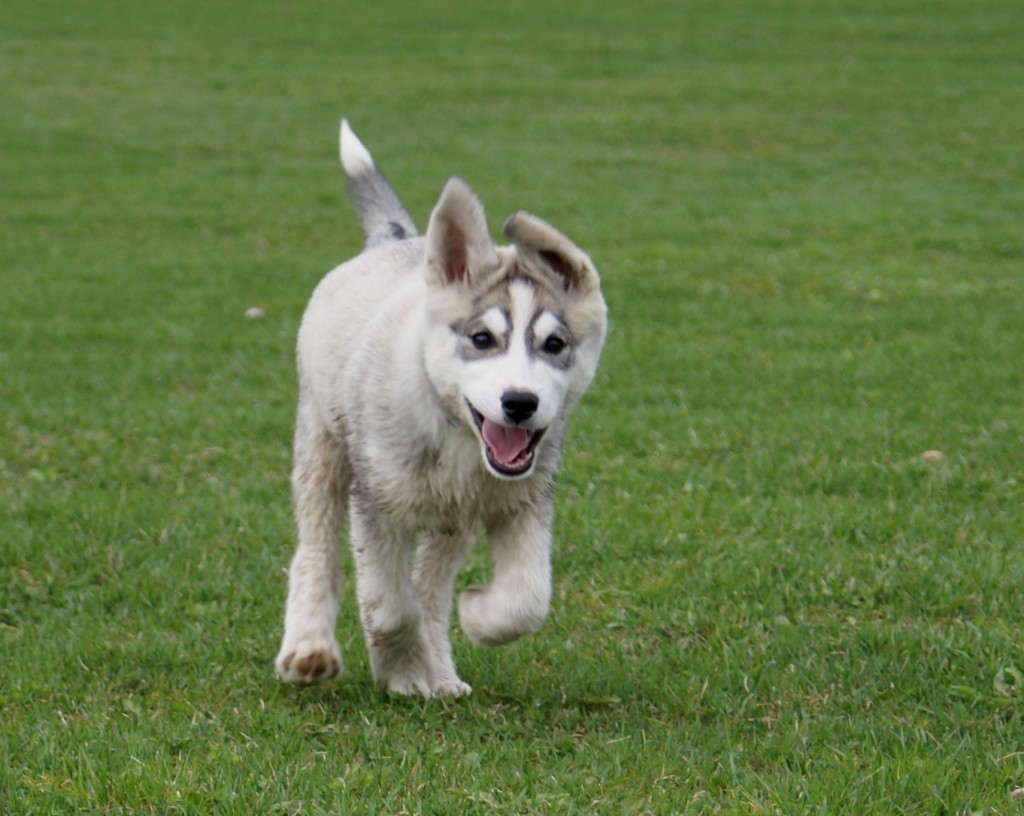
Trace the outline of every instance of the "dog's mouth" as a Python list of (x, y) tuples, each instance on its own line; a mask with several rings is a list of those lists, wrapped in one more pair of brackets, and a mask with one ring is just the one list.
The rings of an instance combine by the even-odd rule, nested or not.
[(526, 474), (533, 466), (536, 447), (546, 429), (535, 430), (497, 424), (486, 418), (467, 402), (479, 434), (484, 443), (484, 450), (488, 465), (499, 475), (514, 477)]

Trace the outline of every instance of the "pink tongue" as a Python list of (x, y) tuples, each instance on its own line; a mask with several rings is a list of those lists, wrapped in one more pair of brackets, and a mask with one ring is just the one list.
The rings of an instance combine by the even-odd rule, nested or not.
[(496, 424), (485, 418), (481, 428), (483, 438), (490, 449), (494, 460), (500, 465), (511, 465), (522, 455), (528, 446), (531, 438), (531, 432), (522, 429), (506, 427)]

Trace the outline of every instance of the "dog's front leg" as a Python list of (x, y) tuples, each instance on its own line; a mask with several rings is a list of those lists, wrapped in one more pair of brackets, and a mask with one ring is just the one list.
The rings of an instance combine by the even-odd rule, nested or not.
[(317, 683), (338, 675), (342, 667), (340, 651), (334, 635), (341, 575), (338, 559), (338, 541), (344, 504), (345, 476), (343, 454), (326, 433), (315, 434), (309, 430), (309, 409), (300, 407), (292, 482), (298, 537), (297, 546), (289, 570), (284, 637), (275, 663), (278, 674), (284, 681), (303, 684)]
[(453, 587), (456, 573), (475, 541), (476, 530), (466, 533), (438, 534), (424, 535), (417, 549), (413, 573), (413, 584), (422, 609), (425, 635), (430, 648), (433, 671), (431, 681), (432, 693), (437, 696), (463, 696), (471, 693), (471, 687), (459, 678), (452, 658), (449, 631), (453, 597)]
[(550, 607), (551, 585), (550, 548), (551, 540), (552, 506), (550, 499), (543, 497), (537, 504), (513, 516), (503, 518), (487, 527), (494, 569), (491, 583), (485, 587), (471, 587), (462, 593), (459, 600), (459, 616), (462, 629), (473, 644), (491, 646), (502, 645), (538, 630), (547, 616)]
[(370, 658), (371, 670), (375, 680), (386, 690), (403, 695), (421, 694), (429, 698), (432, 693), (432, 670), (430, 649), (426, 639), (420, 606), (413, 588), (411, 577), (412, 543), (391, 527), (372, 501), (354, 490), (350, 502), (350, 536), (356, 572), (356, 583), (361, 622)]

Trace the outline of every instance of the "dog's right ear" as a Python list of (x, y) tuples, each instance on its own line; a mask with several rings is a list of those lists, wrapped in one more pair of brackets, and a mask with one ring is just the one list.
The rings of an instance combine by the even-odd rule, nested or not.
[(489, 235), (483, 206), (467, 184), (456, 176), (447, 182), (431, 215), (426, 235), (426, 264), (425, 273), (428, 283), (441, 286), (462, 285), (473, 285), (499, 264), (494, 245)]

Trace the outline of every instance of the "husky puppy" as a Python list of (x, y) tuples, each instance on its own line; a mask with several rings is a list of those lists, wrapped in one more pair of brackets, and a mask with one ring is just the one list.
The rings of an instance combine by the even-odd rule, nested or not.
[(488, 586), (465, 589), (458, 601), (460, 625), (473, 644), (501, 645), (538, 630), (548, 613), (551, 593), (550, 555), (554, 481), (568, 415), (594, 377), (606, 330), (606, 312), (597, 273), (588, 256), (548, 224), (522, 211), (512, 215), (503, 229), (512, 246), (496, 246), (490, 239), (482, 205), (464, 181), (454, 177), (444, 186), (423, 239), (363, 145), (342, 120), (341, 157), (352, 197), (368, 238), (364, 252), (330, 272), (315, 289), (301, 323), (297, 347), (299, 391), (292, 484), (299, 541), (290, 566), (283, 641), (275, 665), (284, 681), (309, 685), (338, 675), (343, 664), (334, 634), (340, 581), (338, 539), (347, 510), (360, 616), (374, 678), (385, 690), (403, 695), (460, 696), (472, 691), (456, 674), (448, 635), (455, 575), (482, 528), (487, 532), (494, 573)]

